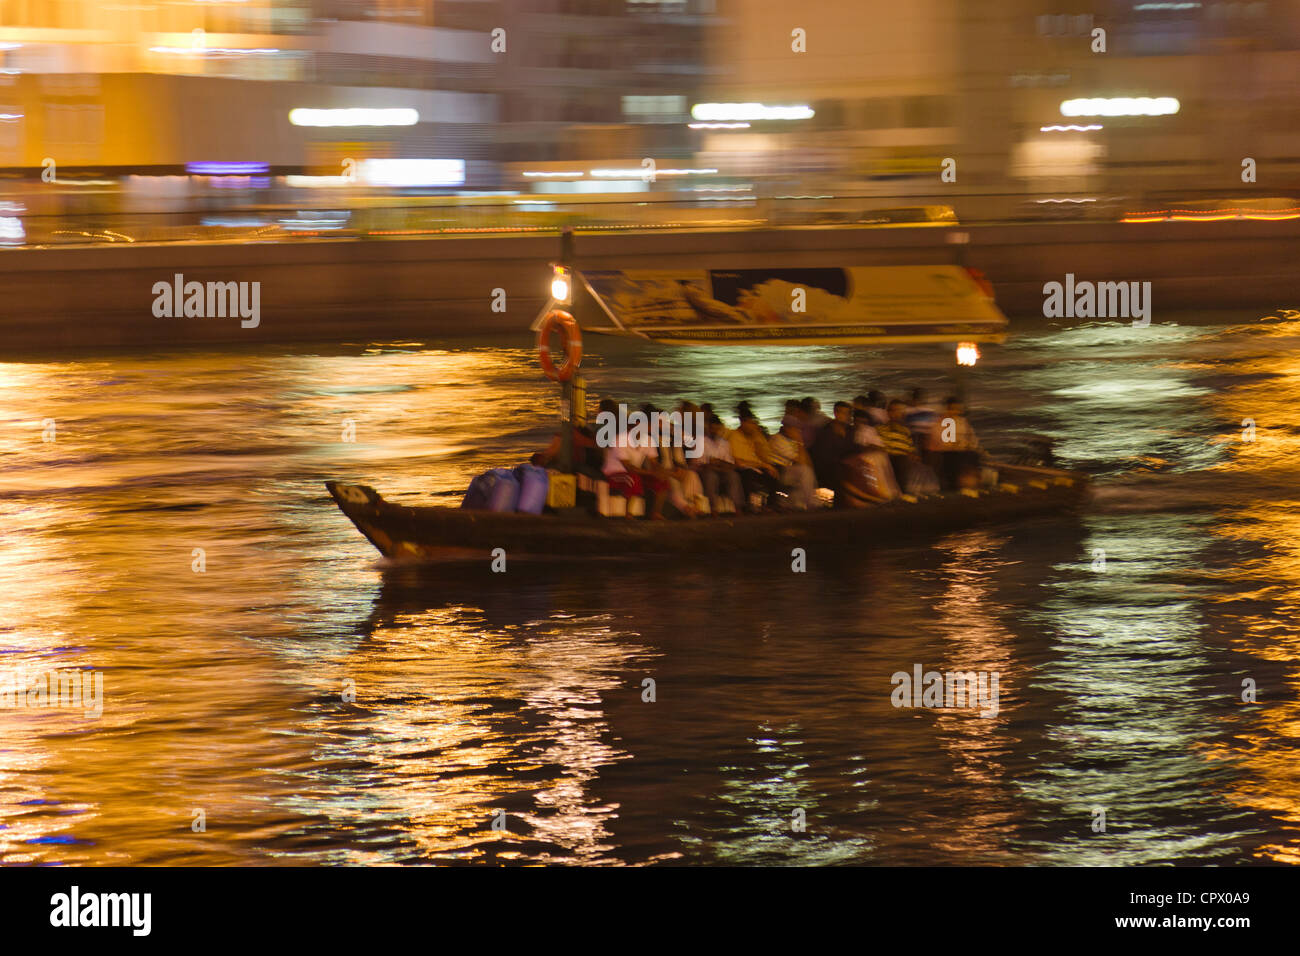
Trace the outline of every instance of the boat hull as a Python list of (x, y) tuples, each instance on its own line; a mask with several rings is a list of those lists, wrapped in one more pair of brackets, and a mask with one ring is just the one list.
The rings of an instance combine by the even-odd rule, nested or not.
[(382, 554), (391, 559), (422, 561), (488, 560), (500, 548), (511, 558), (566, 556), (662, 555), (749, 552), (764, 549), (827, 546), (859, 552), (924, 535), (935, 535), (976, 525), (1014, 521), (1024, 517), (1071, 513), (1088, 494), (1088, 478), (1077, 473), (1003, 466), (1004, 484), (976, 495), (957, 493), (877, 505), (870, 508), (661, 521), (630, 519), (484, 512), (437, 506), (411, 507), (389, 502), (369, 486), (330, 481), (325, 486), (340, 509)]

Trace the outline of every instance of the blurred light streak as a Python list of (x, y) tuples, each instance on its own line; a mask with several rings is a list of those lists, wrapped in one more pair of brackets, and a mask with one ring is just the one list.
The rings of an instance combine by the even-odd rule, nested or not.
[(807, 105), (779, 106), (770, 106), (755, 102), (745, 103), (700, 103), (692, 107), (691, 115), (694, 119), (704, 121), (785, 121), (809, 119), (815, 115), (815, 111)]
[(399, 187), (430, 187), (463, 185), (465, 181), (465, 161), (458, 159), (385, 159), (374, 158), (364, 160), (359, 167), (359, 176), (365, 182), (371, 185)]
[(1181, 107), (1179, 101), (1172, 97), (1116, 97), (1112, 98), (1080, 98), (1063, 101), (1060, 107), (1061, 115), (1070, 116), (1148, 116), (1169, 115), (1177, 113)]
[(186, 164), (186, 171), (191, 174), (209, 176), (266, 174), (269, 170), (269, 164), (261, 162), (225, 162), (213, 161), (211, 162), (195, 162)]
[(419, 121), (418, 111), (412, 108), (391, 108), (381, 109), (359, 108), (325, 109), (295, 108), (290, 111), (289, 120), (294, 126), (320, 127), (412, 126)]

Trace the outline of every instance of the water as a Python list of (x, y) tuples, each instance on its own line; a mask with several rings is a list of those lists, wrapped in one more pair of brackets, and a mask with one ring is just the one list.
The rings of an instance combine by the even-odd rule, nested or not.
[[(881, 547), (855, 558), (813, 554), (807, 574), (792, 574), (788, 552), (719, 561), (510, 564), (509, 569), (389, 567), (331, 505), (320, 483), (327, 478), (359, 479), (406, 503), (441, 502), (483, 468), (515, 462), (546, 441), (556, 403), (525, 338), (339, 349), (103, 355), (0, 363), (0, 672), (79, 668), (103, 674), (103, 715), (68, 709), (0, 709), (0, 856), (6, 863), (239, 864), (554, 862), (1217, 864), (1300, 862), (1297, 586), (1300, 582), (1299, 313), (1191, 315), (1141, 331), (1116, 323), (1024, 327), (1013, 344), (988, 349), (970, 384), (975, 423), (990, 446), (1026, 430), (1054, 435), (1061, 458), (1098, 476), (1096, 500), (1083, 517), (964, 532), (923, 547)], [(592, 395), (667, 404), (685, 395), (728, 410), (745, 397), (772, 423), (785, 396), (851, 397), (869, 387), (942, 386), (948, 359), (936, 351), (672, 349), (591, 338), (586, 367)], [(891, 675), (915, 666), (1000, 673), (998, 715), (891, 706)], [(1254, 681), (1259, 703), (1242, 703), (1243, 680)], [(1247, 417), (1259, 440), (1242, 441)]]

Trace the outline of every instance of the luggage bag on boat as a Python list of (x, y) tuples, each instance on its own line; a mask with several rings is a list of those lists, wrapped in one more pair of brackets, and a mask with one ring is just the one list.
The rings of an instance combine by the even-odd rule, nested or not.
[(577, 475), (565, 473), (555, 470), (548, 470), (548, 484), (546, 505), (553, 509), (566, 509), (575, 507), (577, 498)]
[(498, 468), (489, 470), (473, 479), (461, 504), (462, 509), (502, 512), (515, 511), (520, 495), (520, 483), (511, 469)]
[(521, 464), (513, 471), (519, 485), (519, 493), (516, 505), (516, 511), (540, 515), (547, 503), (549, 482), (547, 472), (544, 468), (528, 464)]

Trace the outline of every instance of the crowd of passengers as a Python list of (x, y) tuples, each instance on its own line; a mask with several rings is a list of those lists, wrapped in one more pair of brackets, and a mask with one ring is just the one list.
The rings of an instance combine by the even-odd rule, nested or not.
[[(737, 406), (738, 427), (729, 430), (711, 405), (683, 401), (676, 410), (683, 416), (703, 413), (706, 431), (697, 454), (688, 454), (680, 435), (664, 436), (659, 445), (634, 445), (622, 434), (611, 447), (599, 448), (593, 428), (575, 428), (573, 439), (577, 471), (608, 482), (610, 494), (645, 498), (647, 517), (657, 519), (670, 515), (690, 518), (729, 511), (723, 501), (729, 501), (736, 512), (804, 510), (820, 506), (819, 488), (831, 491), (835, 508), (858, 508), (899, 497), (978, 485), (981, 448), (959, 400), (950, 396), (938, 410), (928, 405), (924, 391), (915, 389), (907, 401), (871, 391), (850, 401), (836, 401), (828, 416), (815, 398), (788, 399), (778, 432), (770, 435), (746, 401)], [(548, 448), (534, 456), (533, 464), (550, 465), (559, 456), (561, 442), (557, 435)], [(617, 404), (608, 399), (600, 403), (600, 411), (617, 414)], [(646, 404), (641, 409), (648, 417), (662, 410)]]

